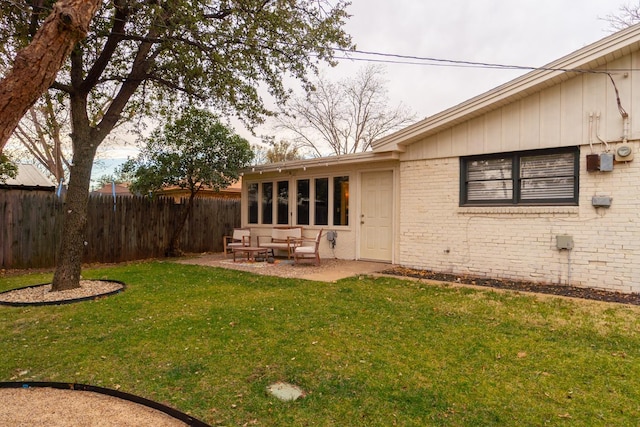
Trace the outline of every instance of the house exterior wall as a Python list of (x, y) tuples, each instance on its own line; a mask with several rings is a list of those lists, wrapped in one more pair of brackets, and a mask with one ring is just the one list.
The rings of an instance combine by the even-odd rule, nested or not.
[[(599, 288), (623, 292), (640, 292), (640, 196), (639, 192), (640, 172), (640, 160), (615, 165), (613, 172), (585, 172), (585, 154), (589, 152), (589, 146), (581, 146), (580, 197), (579, 206), (501, 207), (460, 207), (458, 201), (459, 158), (453, 158), (402, 162), (400, 173), (403, 180), (401, 195), (399, 264), (410, 267), (445, 272)], [(572, 235), (575, 248), (570, 252), (556, 249), (556, 235)], [(592, 195), (606, 195), (613, 198), (611, 208), (596, 208), (591, 205)], [(425, 174), (429, 176), (428, 186), (422, 178)], [(633, 149), (637, 153), (639, 148), (636, 142)]]
[[(615, 149), (624, 131), (614, 88), (607, 74), (580, 74), (560, 84), (548, 88), (407, 146), (400, 163), (400, 218), (398, 264), (436, 271), (591, 287), (624, 292), (640, 292), (640, 160), (639, 155), (640, 121), (635, 113), (640, 107), (640, 78), (637, 73), (612, 72), (620, 97), (620, 103), (630, 116), (628, 137), (637, 159), (632, 162), (615, 163), (613, 172), (587, 172), (585, 158), (590, 152), (599, 153), (607, 148), (596, 139), (596, 132)], [(579, 206), (460, 206), (460, 156), (549, 148), (565, 146), (580, 146)], [(608, 69), (638, 69), (640, 57), (636, 51), (607, 65)], [(575, 245), (572, 251), (556, 249), (556, 235), (572, 235)], [(610, 208), (596, 208), (591, 204), (593, 195), (609, 195), (613, 201)], [(598, 114), (601, 122), (596, 130)]]
[[(394, 237), (399, 229), (398, 216), (399, 196), (398, 161), (390, 161), (354, 163), (340, 163), (337, 158), (327, 157), (324, 165), (315, 167), (297, 168), (279, 171), (245, 172), (243, 177), (242, 198), (242, 226), (251, 228), (252, 244), (257, 244), (258, 235), (262, 239), (271, 235), (271, 230), (282, 225), (274, 224), (249, 224), (248, 219), (248, 196), (247, 187), (252, 183), (288, 181), (290, 190), (289, 209), (291, 219), (289, 225), (298, 226), (295, 215), (295, 189), (296, 180), (341, 176), (349, 176), (349, 224), (345, 226), (326, 225), (328, 226), (303, 225), (303, 237), (308, 238), (314, 238), (321, 227), (325, 231), (333, 230), (338, 232), (335, 248), (332, 248), (324, 235), (320, 244), (320, 252), (321, 258), (333, 258), (350, 260), (359, 259), (360, 211), (361, 175), (365, 172), (390, 170), (394, 172), (394, 199), (387, 201), (394, 206)], [(399, 247), (398, 238), (394, 238), (394, 255)]]

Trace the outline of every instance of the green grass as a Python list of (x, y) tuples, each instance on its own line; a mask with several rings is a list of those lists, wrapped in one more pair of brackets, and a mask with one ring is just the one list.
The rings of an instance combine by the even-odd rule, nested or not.
[[(59, 306), (21, 308), (0, 306), (0, 381), (54, 381), (83, 383), (118, 389), (171, 405), (212, 425), (404, 426), (573, 425), (637, 425), (640, 413), (640, 308), (609, 304), (432, 285), (393, 278), (355, 278), (329, 283), (275, 278), (222, 269), (157, 262), (148, 262), (84, 271), (84, 277), (121, 280), (127, 284), (126, 292), (100, 300)], [(295, 402), (281, 402), (266, 393), (266, 386), (275, 381), (288, 381), (303, 387), (309, 395)], [(0, 291), (50, 281), (50, 274), (0, 277)]]

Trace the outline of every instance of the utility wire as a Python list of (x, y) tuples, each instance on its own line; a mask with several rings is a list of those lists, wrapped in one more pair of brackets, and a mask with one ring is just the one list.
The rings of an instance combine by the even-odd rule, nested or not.
[[(469, 68), (479, 68), (528, 71), (554, 71), (584, 73), (605, 74), (609, 75), (613, 72), (640, 71), (636, 68), (600, 70), (545, 67), (526, 66), (507, 64), (493, 63), (426, 57), (369, 51), (351, 50), (334, 48), (335, 51), (342, 52), (344, 56), (335, 58), (339, 60), (348, 60), (409, 65), (432, 66)], [(378, 57), (382, 57), (384, 59), (374, 59), (363, 57), (350, 56), (350, 54), (355, 54)]]

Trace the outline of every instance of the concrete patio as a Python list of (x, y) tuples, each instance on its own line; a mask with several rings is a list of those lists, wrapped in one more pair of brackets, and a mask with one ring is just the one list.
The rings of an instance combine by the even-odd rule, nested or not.
[(262, 261), (240, 261), (234, 262), (231, 256), (227, 258), (221, 253), (211, 254), (207, 253), (188, 256), (175, 262), (186, 264), (202, 265), (247, 271), (258, 274), (318, 281), (333, 282), (347, 277), (370, 274), (380, 272), (393, 266), (387, 263), (364, 261), (329, 259), (322, 259), (319, 267), (310, 262), (304, 262), (296, 265), (293, 261), (286, 258), (276, 258), (274, 264)]

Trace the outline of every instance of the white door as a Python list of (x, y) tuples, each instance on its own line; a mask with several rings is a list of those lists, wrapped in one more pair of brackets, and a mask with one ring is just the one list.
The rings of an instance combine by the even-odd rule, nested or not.
[(393, 228), (393, 171), (380, 171), (378, 172), (368, 172), (362, 174), (362, 185), (360, 219), (360, 258), (363, 259), (392, 262)]

